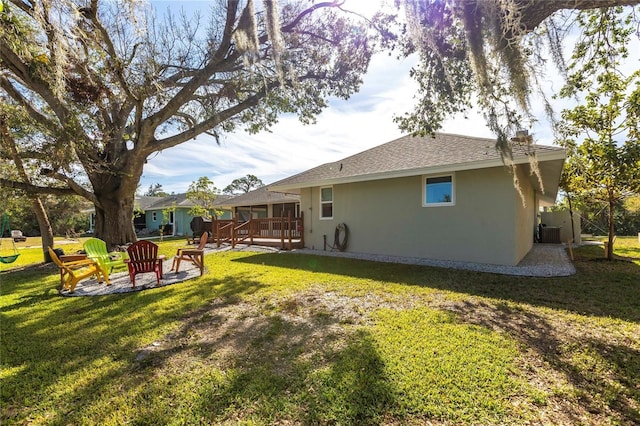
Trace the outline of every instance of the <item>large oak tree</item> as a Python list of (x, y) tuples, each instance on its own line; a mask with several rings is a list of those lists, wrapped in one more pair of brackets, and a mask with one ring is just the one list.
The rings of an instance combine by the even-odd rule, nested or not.
[(540, 79), (550, 56), (561, 74), (566, 75), (566, 66), (562, 51), (566, 33), (573, 24), (578, 11), (640, 4), (640, 0), (401, 0), (397, 2), (406, 12), (395, 38), (391, 38), (391, 46), (400, 49), (401, 55), (419, 54), (420, 62), (411, 72), (419, 87), (415, 97), (415, 108), (410, 112), (396, 118), (401, 128), (413, 133), (428, 134), (439, 130), (444, 120), (457, 113), (465, 113), (475, 107), (482, 112), (490, 129), (496, 134), (498, 148), (508, 156), (512, 137), (518, 129), (527, 128), (530, 122), (541, 119), (531, 115), (531, 95), (537, 91), (551, 119), (554, 111), (547, 99)]
[[(365, 27), (352, 23), (340, 9), (341, 2), (261, 2), (267, 9), (256, 10), (253, 0), (213, 1), (210, 15), (200, 17), (153, 10), (146, 2), (85, 0), (10, 0), (0, 12), (0, 99), (4, 104), (20, 108), (39, 126), (38, 134), (14, 138), (17, 156), (39, 170), (41, 186), (25, 179), (10, 180), (4, 172), (0, 184), (31, 194), (44, 193), (78, 194), (94, 203), (96, 212), (95, 233), (111, 246), (136, 240), (132, 222), (135, 192), (147, 157), (207, 133), (216, 137), (243, 127), (253, 133), (270, 127), (282, 113), (296, 113), (303, 122), (312, 122), (331, 96), (347, 98), (358, 89), (373, 49)], [(20, 129), (9, 129), (20, 136)]]

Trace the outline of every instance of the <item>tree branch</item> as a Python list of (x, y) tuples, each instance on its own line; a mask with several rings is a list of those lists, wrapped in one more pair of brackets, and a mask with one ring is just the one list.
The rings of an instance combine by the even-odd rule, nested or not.
[[(107, 30), (106, 29), (99, 20), (97, 14), (98, 2), (95, 0), (91, 0), (91, 6), (83, 16), (90, 20), (93, 25), (97, 30), (106, 46), (106, 52), (109, 56), (111, 60), (111, 65), (115, 72), (116, 78), (121, 88), (126, 94), (130, 101), (135, 102), (140, 99), (131, 91), (123, 73), (124, 63), (119, 59), (112, 41)], [(135, 53), (136, 49), (134, 48), (132, 55)]]
[[(19, 159), (30, 160), (49, 160), (51, 156), (46, 153), (39, 151), (31, 151), (23, 150), (18, 153)], [(1, 159), (11, 160), (14, 158), (3, 150), (0, 154)]]
[(97, 198), (94, 194), (83, 187), (76, 182), (72, 179), (65, 175), (51, 170), (46, 170), (41, 173), (48, 177), (55, 179), (64, 183), (68, 185), (70, 191), (72, 191), (75, 195), (79, 195), (97, 205), (95, 206), (101, 206)]
[(29, 71), (29, 66), (22, 61), (11, 49), (4, 40), (0, 40), (0, 58), (14, 75), (25, 83), (25, 85), (39, 95), (49, 106), (54, 112), (61, 123), (65, 122), (69, 114), (67, 109), (57, 98), (47, 83), (43, 80), (32, 75)]
[(25, 193), (34, 194), (41, 194), (64, 195), (78, 195), (75, 191), (70, 188), (46, 187), (38, 186), (23, 182), (15, 181), (3, 178), (0, 178), (0, 185), (5, 187), (24, 191)]
[(267, 91), (279, 85), (279, 82), (274, 82), (268, 88), (264, 88), (245, 100), (219, 113), (212, 115), (209, 119), (205, 120), (185, 131), (179, 134), (160, 140), (153, 141), (152, 148), (153, 151), (162, 150), (175, 146), (194, 138), (199, 135), (215, 127), (219, 124), (241, 112), (247, 109), (257, 105), (260, 100), (266, 95)]
[(33, 6), (30, 4), (25, 3), (24, 1), (16, 0), (10, 0), (10, 2), (16, 6), (28, 15), (33, 16), (34, 10)]
[(304, 17), (312, 13), (316, 10), (320, 8), (329, 7), (340, 7), (344, 5), (344, 0), (337, 0), (330, 2), (323, 2), (315, 4), (301, 12), (301, 13), (288, 24), (281, 27), (281, 32), (291, 32), (300, 22)]
[(39, 123), (52, 130), (54, 130), (58, 127), (50, 118), (39, 111), (23, 96), (19, 90), (15, 88), (11, 82), (4, 76), (0, 74), (0, 85), (9, 95), (12, 98), (21, 105), (34, 120)]
[[(584, 10), (617, 6), (628, 6), (640, 4), (640, 0), (555, 0), (551, 1), (547, 0), (515, 0), (521, 12), (521, 22), (526, 32), (531, 32), (548, 17), (557, 11), (567, 9), (580, 10)], [(477, 2), (482, 0), (472, 0), (472, 2)]]
[(191, 96), (200, 87), (216, 72), (219, 71), (220, 64), (228, 60), (227, 53), (231, 45), (234, 24), (237, 13), (237, 8), (239, 4), (236, 0), (227, 2), (227, 10), (225, 26), (222, 39), (218, 48), (211, 58), (208, 64), (200, 71), (195, 74), (184, 86), (161, 110), (146, 118), (142, 124), (141, 134), (146, 133), (152, 135), (156, 127), (174, 115), (179, 109)]

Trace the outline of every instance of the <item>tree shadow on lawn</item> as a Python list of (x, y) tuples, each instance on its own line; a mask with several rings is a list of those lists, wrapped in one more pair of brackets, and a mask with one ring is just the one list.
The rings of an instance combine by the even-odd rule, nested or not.
[[(640, 350), (631, 347), (623, 336), (608, 336), (608, 330), (600, 329), (587, 321), (583, 323), (571, 323), (558, 320), (552, 315), (544, 316), (526, 308), (511, 306), (505, 303), (495, 305), (475, 300), (454, 303), (447, 308), (456, 313), (461, 320), (501, 332), (506, 332), (538, 354), (539, 358), (547, 362), (554, 372), (573, 385), (574, 390), (565, 390), (566, 395), (551, 395), (552, 402), (547, 406), (558, 406), (571, 424), (585, 423), (583, 417), (587, 412), (598, 423), (613, 423), (628, 424), (640, 424)], [(550, 382), (554, 382), (556, 377), (546, 377)]]
[[(206, 276), (187, 285), (170, 286), (142, 292), (83, 298), (63, 298), (58, 295), (59, 277), (49, 269), (37, 273), (18, 271), (3, 287), (5, 298), (1, 307), (3, 344), (0, 352), (6, 372), (0, 392), (0, 422), (15, 423), (41, 418), (51, 424), (96, 423), (119, 421), (143, 424), (165, 424), (174, 421), (195, 424), (225, 417), (230, 411), (241, 417), (262, 419), (290, 417), (307, 424), (330, 422), (357, 424), (380, 423), (379, 419), (393, 403), (393, 396), (382, 370), (383, 364), (369, 335), (363, 331), (346, 336), (340, 322), (345, 320), (321, 310), (311, 312), (311, 323), (300, 322), (295, 315), (300, 308), (295, 300), (274, 307), (268, 302), (252, 313), (252, 304), (242, 302), (242, 297), (264, 287), (250, 272), (214, 279)], [(177, 321), (182, 325), (178, 331), (169, 335), (163, 334), (163, 327)], [(197, 368), (213, 360), (222, 362), (218, 369), (209, 365), (201, 371)], [(141, 350), (141, 341), (147, 343), (150, 336), (158, 340)], [(220, 376), (210, 371), (223, 371)]]
[[(244, 314), (239, 317), (226, 314), (219, 325), (224, 329), (210, 335), (202, 326), (193, 347), (175, 345), (157, 359), (174, 364), (173, 369), (192, 364), (194, 356), (197, 360), (215, 359), (213, 368), (232, 373), (222, 379), (215, 375), (205, 376), (199, 383), (194, 403), (197, 411), (211, 422), (227, 420), (229, 415), (244, 421), (272, 422), (277, 423), (290, 421), (305, 424), (379, 424), (382, 418), (395, 404), (394, 393), (384, 372), (384, 364), (376, 348), (374, 340), (366, 331), (360, 330), (347, 334), (339, 323), (339, 319), (327, 313), (317, 312), (306, 321), (301, 321), (295, 306), (291, 312), (267, 314), (252, 311), (250, 305), (240, 306)], [(187, 325), (188, 334), (194, 333), (193, 325)]]
[[(126, 364), (140, 346), (140, 342), (172, 323), (180, 320), (192, 309), (215, 297), (229, 299), (256, 291), (263, 285), (243, 273), (218, 279), (194, 280), (191, 284), (162, 287), (154, 290), (116, 295), (76, 298), (65, 298), (58, 295), (59, 276), (46, 269), (37, 272), (18, 272), (2, 283), (3, 302), (0, 308), (2, 339), (0, 354), (4, 369), (14, 372), (3, 377), (0, 398), (3, 402), (0, 417), (0, 422), (11, 419), (30, 408), (26, 402), (46, 389), (56, 389), (56, 403), (60, 405), (58, 423), (65, 423), (65, 405), (72, 411), (77, 410), (75, 393), (96, 392), (102, 385), (117, 383), (125, 377), (129, 371), (118, 368), (104, 376), (91, 374), (95, 364)], [(59, 385), (65, 378), (83, 374), (91, 378), (85, 383)], [(19, 296), (12, 300), (14, 294)], [(27, 413), (25, 419), (32, 415)]]
[(640, 323), (640, 266), (625, 261), (607, 262), (586, 258), (577, 258), (574, 262), (577, 272), (574, 276), (544, 278), (511, 276), (425, 266), (389, 263), (344, 258), (291, 253), (261, 254), (233, 260), (246, 263), (297, 269), (314, 272), (327, 273), (408, 285), (506, 300), (556, 309), (568, 310), (579, 314), (609, 317)]
[[(145, 423), (170, 418), (172, 410), (189, 413), (179, 419), (182, 423), (222, 424), (227, 422), (269, 424), (349, 424), (358, 425), (418, 423), (429, 418), (468, 424), (478, 424), (507, 415), (502, 410), (502, 401), (477, 407), (462, 406), (460, 399), (451, 395), (425, 396), (422, 407), (412, 405), (396, 386), (398, 378), (389, 377), (376, 337), (365, 327), (361, 327), (363, 318), (350, 303), (343, 304), (321, 292), (311, 290), (286, 296), (266, 297), (260, 301), (237, 301), (230, 303), (217, 300), (189, 316), (177, 332), (142, 350), (136, 359), (140, 371), (150, 377), (171, 377), (171, 389), (157, 385), (153, 390), (154, 404), (136, 401), (138, 416), (134, 422)], [(492, 397), (491, 390), (480, 391), (473, 389), (482, 401)], [(419, 377), (423, 373), (417, 365), (413, 373)], [(156, 401), (173, 400), (173, 407)], [(456, 390), (463, 389), (470, 384), (460, 383)], [(477, 372), (473, 365), (468, 365), (472, 375)], [(442, 382), (433, 385), (446, 388)], [(162, 412), (158, 418), (148, 417)]]
[[(311, 303), (299, 304), (294, 300), (281, 302), (274, 306), (270, 300), (263, 305), (231, 299), (218, 298), (185, 317), (178, 331), (162, 337), (144, 349), (134, 348), (131, 359), (73, 392), (97, 395), (84, 406), (74, 406), (72, 393), (64, 396), (64, 402), (51, 420), (53, 424), (71, 424), (87, 420), (96, 423), (111, 421), (139, 424), (217, 424), (225, 421), (287, 422), (290, 418), (294, 423), (311, 424), (379, 424), (394, 404), (394, 395), (383, 370), (384, 365), (377, 351), (373, 338), (365, 331), (350, 332), (341, 319)], [(76, 356), (77, 368), (85, 367), (101, 355), (84, 353)], [(120, 407), (113, 403), (113, 393), (124, 394)]]

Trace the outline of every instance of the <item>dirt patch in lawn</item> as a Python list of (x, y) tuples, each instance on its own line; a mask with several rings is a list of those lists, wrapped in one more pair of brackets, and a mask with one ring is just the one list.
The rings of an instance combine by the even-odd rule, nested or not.
[(142, 365), (151, 365), (174, 372), (188, 370), (192, 364), (209, 365), (218, 369), (243, 368), (268, 360), (272, 370), (283, 376), (293, 375), (292, 362), (307, 362), (319, 367), (331, 361), (331, 357), (347, 345), (350, 336), (362, 327), (372, 324), (370, 313), (381, 308), (400, 310), (423, 306), (454, 312), (461, 322), (477, 325), (508, 335), (520, 343), (519, 371), (533, 388), (537, 389), (542, 396), (535, 407), (530, 398), (514, 401), (514, 405), (525, 405), (526, 410), (537, 414), (532, 424), (606, 424), (610, 423), (633, 424), (638, 418), (638, 401), (633, 399), (634, 386), (640, 386), (633, 376), (635, 370), (613, 369), (606, 365), (586, 366), (581, 364), (581, 356), (593, 351), (603, 351), (603, 355), (637, 357), (640, 351), (634, 332), (613, 334), (604, 327), (574, 320), (568, 315), (560, 315), (553, 311), (516, 304), (507, 304), (471, 297), (462, 302), (449, 300), (445, 294), (430, 294), (426, 296), (384, 296), (374, 294), (352, 297), (316, 289), (277, 298), (272, 297), (252, 300), (215, 300), (205, 308), (192, 313), (178, 331), (140, 351), (135, 361)]

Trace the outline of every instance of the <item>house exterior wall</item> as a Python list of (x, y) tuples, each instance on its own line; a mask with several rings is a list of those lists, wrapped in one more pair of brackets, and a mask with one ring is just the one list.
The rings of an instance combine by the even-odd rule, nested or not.
[[(151, 231), (158, 231), (163, 221), (163, 210), (149, 209), (145, 211), (146, 217), (146, 228)], [(176, 221), (180, 213), (180, 209), (176, 209), (174, 212), (174, 219), (173, 228), (175, 233), (175, 227)], [(169, 235), (168, 233), (164, 235)]]
[(146, 228), (151, 231), (157, 231), (162, 222), (163, 216), (161, 210), (145, 210), (146, 218)]
[(189, 209), (183, 208), (175, 209), (174, 218), (173, 235), (182, 236), (191, 235), (190, 223), (193, 217), (187, 213)]
[[(572, 240), (577, 244), (581, 244), (581, 219), (580, 212), (576, 211), (573, 211), (573, 221), (571, 219), (571, 213), (567, 210), (561, 210), (563, 211), (545, 212), (541, 212), (541, 222), (547, 226), (558, 227), (560, 228), (560, 241), (565, 242)], [(573, 231), (571, 227), (573, 222)]]
[[(320, 219), (320, 187), (302, 189), (301, 209), (305, 212), (305, 247), (320, 250), (324, 249), (323, 235), (327, 240), (327, 250), (333, 245), (335, 227), (341, 223), (346, 223), (350, 231), (347, 251), (352, 252), (510, 265), (516, 264), (531, 246), (533, 238), (534, 209), (523, 207), (513, 185), (513, 178), (504, 167), (455, 172), (455, 204), (450, 206), (422, 207), (423, 177), (417, 176), (337, 185), (333, 186), (333, 219)], [(533, 198), (533, 190), (528, 186), (527, 196)]]
[(514, 248), (513, 257), (513, 265), (517, 264), (531, 249), (533, 245), (537, 214), (537, 199), (525, 167), (521, 165), (516, 168), (516, 175), (518, 179), (518, 185), (521, 192), (518, 192), (512, 181), (511, 187), (514, 192), (515, 227), (513, 235), (514, 237), (513, 244)]

